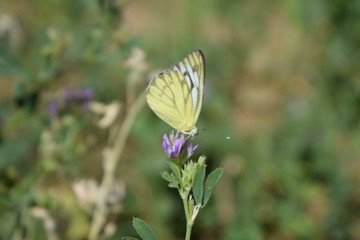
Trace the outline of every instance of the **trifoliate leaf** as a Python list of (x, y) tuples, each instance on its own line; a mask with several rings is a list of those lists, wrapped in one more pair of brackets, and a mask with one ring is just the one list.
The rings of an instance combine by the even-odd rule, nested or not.
[(141, 236), (142, 240), (158, 240), (157, 236), (156, 236), (146, 222), (138, 218), (135, 218), (133, 221), (133, 226), (139, 235)]
[(217, 168), (217, 169), (210, 173), (207, 179), (205, 187), (204, 202), (203, 206), (205, 206), (207, 203), (213, 190), (215, 186), (219, 180), (223, 172), (223, 168)]
[(171, 182), (172, 182), (172, 178), (170, 174), (166, 171), (162, 174), (162, 176), (166, 181)]
[(202, 205), (202, 201), (204, 192), (203, 184), (205, 175), (206, 166), (204, 165), (200, 165), (197, 169), (196, 173), (194, 177), (193, 185), (192, 190), (195, 201), (198, 206), (198, 204)]
[(179, 167), (174, 163), (170, 162), (169, 161), (169, 166), (171, 169), (176, 178), (177, 178), (178, 182), (181, 182), (182, 178), (181, 180), (181, 175)]

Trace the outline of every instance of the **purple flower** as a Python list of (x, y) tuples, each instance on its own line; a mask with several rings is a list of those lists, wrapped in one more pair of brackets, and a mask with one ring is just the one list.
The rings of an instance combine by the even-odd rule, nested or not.
[(163, 151), (167, 154), (172, 158), (177, 158), (179, 155), (182, 148), (185, 143), (183, 136), (177, 139), (175, 139), (175, 137), (173, 133), (172, 132), (168, 138), (168, 134), (164, 134), (163, 138), (162, 147)]
[(199, 146), (197, 145), (193, 147), (191, 143), (187, 141), (184, 134), (176, 135), (172, 132), (169, 136), (165, 133), (163, 137), (162, 148), (163, 150), (170, 158), (182, 160), (184, 158), (189, 159), (192, 155), (198, 148)]
[(69, 111), (76, 108), (81, 107), (81, 109), (85, 111), (89, 109), (88, 108), (90, 101), (94, 98), (95, 94), (92, 88), (77, 88), (67, 87), (63, 89), (63, 95), (60, 97), (55, 98), (48, 104), (47, 109), (48, 113), (52, 116), (56, 116), (60, 113), (64, 111)]
[(64, 89), (63, 98), (64, 102), (68, 105), (75, 102), (85, 104), (85, 105), (94, 98), (94, 92), (92, 89), (88, 88), (83, 89), (81, 88), (71, 88), (69, 87)]
[(54, 117), (55, 116), (57, 115), (59, 108), (59, 104), (57, 100), (53, 100), (48, 104), (47, 109), (49, 114)]
[(195, 145), (194, 148), (191, 143), (187, 141), (186, 144), (186, 153), (188, 158), (190, 158), (193, 154), (199, 147), (199, 145)]

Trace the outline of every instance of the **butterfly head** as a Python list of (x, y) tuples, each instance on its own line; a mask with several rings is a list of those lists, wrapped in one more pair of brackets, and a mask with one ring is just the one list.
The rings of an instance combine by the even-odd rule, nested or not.
[(182, 133), (188, 135), (188, 139), (190, 137), (192, 138), (200, 133), (199, 132), (199, 131), (197, 127), (196, 126), (192, 126), (194, 127), (190, 130), (186, 131), (181, 131)]
[(199, 131), (197, 127), (195, 125), (191, 131), (190, 131), (189, 135), (194, 136), (195, 136), (199, 134)]

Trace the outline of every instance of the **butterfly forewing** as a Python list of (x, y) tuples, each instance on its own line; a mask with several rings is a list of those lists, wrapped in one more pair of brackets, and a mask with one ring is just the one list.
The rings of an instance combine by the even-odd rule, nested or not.
[(205, 59), (203, 54), (200, 50), (196, 50), (187, 56), (172, 67), (172, 69), (180, 71), (184, 76), (190, 89), (193, 100), (193, 106), (195, 110), (195, 117), (194, 122), (195, 124), (200, 113), (202, 104), (203, 96), (203, 92), (205, 80)]
[(192, 98), (188, 87), (185, 79), (179, 71), (170, 71), (164, 72), (158, 75), (154, 78), (149, 86), (148, 91), (146, 97), (148, 103), (150, 107), (155, 113), (159, 117), (164, 121), (174, 128), (183, 132), (186, 132), (192, 129), (187, 129), (186, 122), (194, 117), (194, 110), (192, 106)]
[(164, 121), (174, 128), (184, 133), (190, 133), (193, 129), (200, 113), (202, 103), (204, 83), (205, 66), (203, 54), (199, 50), (193, 52), (172, 67), (170, 70), (162, 72), (157, 75), (151, 80), (146, 97), (148, 103), (151, 109)]

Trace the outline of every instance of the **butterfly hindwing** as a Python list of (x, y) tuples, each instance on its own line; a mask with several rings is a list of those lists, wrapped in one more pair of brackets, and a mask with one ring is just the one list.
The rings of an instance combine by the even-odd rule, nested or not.
[(174, 128), (184, 133), (189, 133), (194, 129), (196, 129), (195, 124), (199, 116), (203, 98), (205, 67), (204, 57), (200, 49), (191, 53), (172, 67), (171, 69), (160, 73), (151, 80), (146, 97), (148, 103), (151, 109), (164, 121)]

